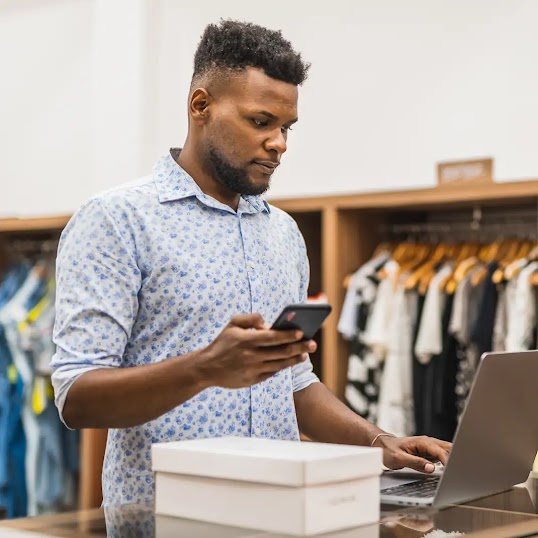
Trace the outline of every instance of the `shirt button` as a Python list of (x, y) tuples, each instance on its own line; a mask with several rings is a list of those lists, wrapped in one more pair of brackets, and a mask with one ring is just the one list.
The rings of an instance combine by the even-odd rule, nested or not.
[(261, 430), (260, 428), (256, 428), (254, 433), (255, 433), (256, 436), (261, 436)]

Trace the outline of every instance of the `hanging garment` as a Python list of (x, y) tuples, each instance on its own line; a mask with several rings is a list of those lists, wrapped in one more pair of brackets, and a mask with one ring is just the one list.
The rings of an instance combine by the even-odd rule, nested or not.
[(386, 329), (387, 338), (387, 350), (380, 388), (377, 425), (382, 429), (398, 436), (412, 436), (415, 430), (413, 403), (413, 393), (412, 342), (414, 327), (417, 315), (417, 304), (418, 296), (416, 292), (406, 292), (403, 284), (408, 275), (403, 274), (394, 292), (390, 308), (391, 315), (390, 322)]
[(48, 513), (57, 511), (63, 500), (64, 492), (64, 476), (65, 472), (63, 460), (61, 429), (62, 425), (58, 417), (57, 411), (54, 405), (52, 395), (41, 412), (36, 414), (38, 430), (38, 457), (36, 461), (35, 473), (37, 480), (35, 487), (35, 494), (38, 514)]
[(442, 316), (444, 309), (444, 304), (445, 296), (441, 291), (439, 286), (441, 281), (452, 273), (452, 263), (447, 263), (437, 272), (430, 282), (423, 307), (423, 313), (417, 338), (414, 350), (416, 358), (420, 362), (425, 364), (429, 362), (433, 356), (438, 355), (442, 352), (443, 344), (443, 337)]
[(392, 316), (392, 304), (394, 300), (394, 283), (399, 267), (395, 261), (391, 260), (385, 264), (384, 269), (387, 275), (379, 284), (375, 300), (367, 324), (363, 337), (364, 343), (369, 346), (379, 361), (384, 361), (387, 354), (390, 343), (387, 330), (390, 324)]
[(495, 313), (495, 317), (492, 344), (492, 350), (495, 352), (502, 352), (506, 350), (507, 313), (506, 294), (506, 283), (504, 282), (497, 285), (497, 305)]
[(384, 269), (388, 276), (379, 283), (374, 276), (362, 280), (361, 295), (361, 303), (363, 307), (359, 309), (358, 322), (362, 325), (359, 339), (353, 348), (348, 367), (348, 377), (350, 381), (346, 388), (346, 398), (351, 408), (372, 422), (377, 422), (378, 416), (378, 404), (381, 376), (388, 344), (387, 336), (384, 330), (388, 322), (393, 292), (391, 280), (398, 269), (398, 264), (390, 260), (384, 265)]
[(23, 381), (13, 368), (9, 376), (0, 378), (0, 505), (5, 508), (7, 518), (25, 517), (27, 513), (27, 497), (25, 464), (26, 446), (26, 439), (21, 417), (23, 402)]
[(50, 364), (51, 358), (56, 350), (52, 338), (52, 333), (54, 325), (55, 313), (54, 303), (55, 297), (54, 278), (48, 282), (46, 294), (28, 313), (24, 321), (19, 322), (18, 326), (19, 334), (19, 342), (21, 347), (27, 355), (36, 373), (42, 375), (49, 376), (53, 373)]
[(374, 276), (380, 268), (387, 262), (390, 257), (390, 253), (383, 252), (359, 268), (351, 277), (342, 308), (337, 328), (338, 332), (347, 340), (351, 341), (357, 336), (359, 328), (359, 322), (358, 317), (361, 304), (366, 303), (370, 304), (374, 301), (377, 285), (377, 281)]
[[(25, 468), (26, 440), (22, 422), (22, 414), (24, 385), (14, 366), (10, 348), (7, 341), (4, 325), (0, 321), (0, 505), (4, 507), (8, 518), (27, 516), (26, 466)], [(10, 269), (0, 284), (0, 314), (19, 291), (26, 281), (31, 269), (28, 264), (21, 264)]]
[[(16, 515), (37, 515), (56, 511), (63, 506), (65, 496), (66, 472), (64, 468), (64, 438), (61, 423), (53, 402), (53, 393), (50, 381), (50, 361), (54, 352), (54, 345), (52, 341), (52, 330), (54, 322), (54, 283), (52, 279), (47, 280), (43, 264), (39, 264), (27, 272), (26, 277), (12, 296), (0, 309), (0, 324), (4, 338), (0, 340), (0, 348), (8, 359), (10, 406), (8, 414), (9, 427), (4, 428), (0, 422), (0, 470), (2, 465), (8, 466), (5, 473), (0, 472), (0, 495), (3, 491), (1, 477), (6, 476), (12, 490), (12, 503), (8, 498), (6, 503)], [(4, 430), (7, 449), (2, 451)]]
[(415, 395), (415, 405), (419, 407), (422, 412), (414, 414), (421, 420), (416, 425), (416, 434), (432, 436), (447, 441), (452, 441), (457, 425), (457, 411), (455, 387), (458, 366), (457, 341), (448, 331), (454, 296), (450, 294), (446, 294), (443, 299), (444, 307), (441, 320), (443, 340), (441, 353), (431, 357), (430, 361), (425, 364), (417, 362), (415, 369), (420, 368), (421, 391)]
[(424, 428), (425, 414), (426, 410), (423, 405), (423, 396), (425, 389), (424, 383), (426, 370), (428, 365), (419, 362), (414, 352), (415, 348), (421, 321), (425, 299), (425, 294), (419, 293), (417, 299), (417, 307), (415, 323), (412, 342), (413, 364), (413, 396), (414, 408), (415, 434), (420, 435)]
[(345, 338), (351, 338), (347, 382), (345, 392), (345, 399), (348, 406), (358, 414), (372, 422), (377, 421), (377, 408), (381, 370), (380, 363), (363, 340), (364, 333), (373, 303), (376, 297), (378, 282), (376, 273), (388, 258), (388, 253), (383, 253), (364, 265), (352, 276), (343, 309), (338, 328)]
[(7, 305), (6, 304), (0, 313), (0, 321), (3, 325), (11, 355), (18, 374), (21, 378), (24, 387), (22, 411), (22, 421), (26, 438), (26, 455), (25, 462), (27, 486), (28, 510), (28, 516), (38, 515), (35, 493), (36, 473), (37, 460), (39, 456), (38, 439), (38, 428), (35, 416), (31, 408), (31, 400), (34, 375), (33, 366), (20, 345), (18, 325), (25, 320), (30, 310), (42, 299), (45, 288), (40, 270), (33, 268), (24, 283)]
[(497, 262), (491, 262), (487, 268), (487, 274), (480, 288), (480, 296), (478, 300), (476, 315), (470, 335), (471, 342), (475, 344), (479, 357), (486, 352), (492, 351), (493, 347), (493, 336), (498, 293), (497, 287), (493, 281), (493, 275), (499, 266)]
[(456, 376), (456, 400), (459, 417), (463, 411), (471, 387), (474, 379), (479, 357), (477, 347), (471, 340), (471, 332), (477, 317), (478, 305), (484, 283), (478, 286), (472, 286), (472, 277), (482, 268), (476, 267), (459, 283), (454, 296), (453, 309), (449, 327), (450, 334), (454, 336), (457, 342), (456, 348), (458, 363), (458, 370)]
[(531, 262), (521, 270), (517, 277), (508, 283), (506, 288), (507, 322), (506, 337), (505, 341), (506, 351), (519, 351), (528, 350), (531, 346), (534, 339), (534, 333), (536, 322), (536, 316), (534, 292), (529, 283), (529, 276), (538, 269), (538, 262)]

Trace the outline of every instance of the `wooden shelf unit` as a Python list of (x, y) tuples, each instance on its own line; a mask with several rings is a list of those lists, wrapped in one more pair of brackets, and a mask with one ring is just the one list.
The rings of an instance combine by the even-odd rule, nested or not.
[(45, 232), (60, 232), (66, 225), (70, 218), (70, 216), (52, 216), (50, 217), (28, 218), (4, 218), (0, 219), (0, 233), (21, 233), (26, 232), (30, 233)]
[[(85, 509), (100, 506), (102, 500), (101, 493), (101, 480), (100, 476), (106, 441), (107, 430), (97, 430), (90, 429), (81, 431), (80, 452), (79, 509)], [(23, 238), (38, 241), (58, 238), (61, 232), (69, 220), (70, 216), (54, 216), (46, 217), (22, 219), (18, 218), (0, 219), (0, 268), (10, 260), (9, 245), (11, 241)]]
[[(280, 199), (270, 200), (272, 204), (286, 211), (296, 219), (306, 241), (313, 274), (320, 275), (321, 288), (327, 295), (334, 308), (330, 317), (326, 320), (322, 332), (320, 368), (323, 381), (339, 398), (343, 398), (347, 373), (348, 345), (337, 333), (337, 326), (345, 294), (343, 278), (368, 260), (381, 240), (383, 225), (402, 219), (412, 220), (430, 212), (441, 212), (451, 209), (479, 207), (510, 206), (514, 207), (536, 205), (538, 201), (538, 180), (525, 181), (472, 185), (457, 188), (451, 186), (423, 189), (318, 197)], [(320, 237), (316, 237), (313, 230), (304, 219), (303, 214), (309, 214), (311, 221), (317, 213), (321, 222)]]
[[(327, 319), (319, 338), (320, 350), (313, 358), (315, 368), (324, 382), (338, 397), (343, 398), (347, 372), (348, 344), (337, 334), (337, 326), (345, 293), (343, 282), (346, 275), (352, 272), (369, 259), (382, 237), (382, 226), (401, 217), (410, 218), (423, 216), (427, 212), (442, 212), (448, 209), (499, 206), (527, 207), (538, 202), (538, 180), (496, 183), (490, 185), (470, 185), (463, 188), (446, 187), (376, 193), (280, 199), (271, 199), (270, 203), (290, 213), (296, 220), (305, 238), (308, 250), (311, 268), (310, 294), (325, 292), (334, 308), (332, 315)], [(100, 476), (107, 430), (84, 430), (82, 434), (81, 453), (80, 508), (89, 508), (101, 503)], [(41, 234), (45, 231), (59, 230), (65, 226), (70, 217), (60, 216), (40, 219), (0, 219), (0, 237), (20, 232)]]

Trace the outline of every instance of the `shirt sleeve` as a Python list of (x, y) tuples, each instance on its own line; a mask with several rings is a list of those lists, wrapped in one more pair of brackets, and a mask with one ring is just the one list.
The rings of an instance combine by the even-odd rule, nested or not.
[[(309, 264), (306, 247), (304, 239), (297, 226), (295, 224), (295, 232), (297, 236), (299, 255), (299, 264), (301, 276), (301, 281), (299, 295), (299, 302), (302, 303), (306, 302), (308, 295), (308, 289), (310, 274)], [(306, 388), (313, 383), (320, 382), (319, 378), (313, 373), (313, 366), (310, 358), (292, 367), (293, 391), (297, 392)]]
[(134, 240), (130, 234), (122, 232), (101, 199), (94, 199), (82, 206), (69, 223), (61, 236), (56, 264), (56, 316), (53, 334), (56, 352), (51, 361), (52, 375), (56, 406), (63, 422), (63, 409), (69, 389), (79, 376), (93, 369), (119, 367), (138, 311), (138, 294), (141, 283), (141, 273), (137, 265)]

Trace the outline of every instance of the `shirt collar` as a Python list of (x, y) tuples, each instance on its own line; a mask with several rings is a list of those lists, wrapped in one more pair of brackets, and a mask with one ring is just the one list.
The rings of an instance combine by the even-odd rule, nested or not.
[[(171, 152), (177, 153), (180, 151), (173, 149), (158, 160), (154, 166), (153, 173), (159, 201), (162, 203), (183, 199), (194, 196), (207, 206), (221, 208), (221, 209), (230, 208), (203, 192), (199, 186), (194, 180), (175, 160), (172, 156)], [(240, 201), (238, 210), (244, 213), (270, 212), (270, 206), (262, 196), (242, 195)]]

